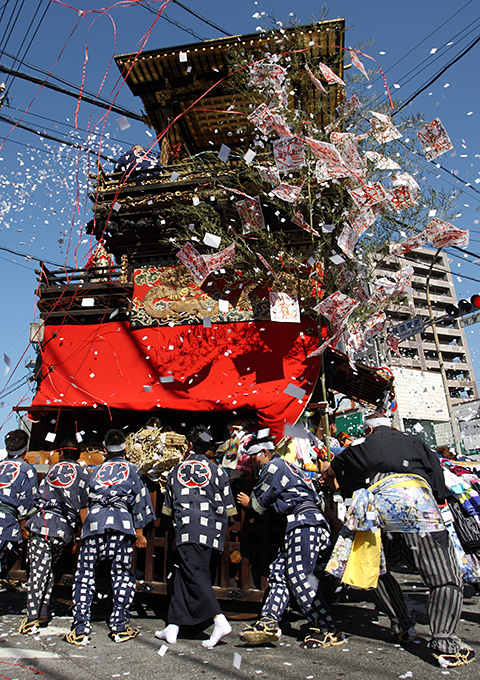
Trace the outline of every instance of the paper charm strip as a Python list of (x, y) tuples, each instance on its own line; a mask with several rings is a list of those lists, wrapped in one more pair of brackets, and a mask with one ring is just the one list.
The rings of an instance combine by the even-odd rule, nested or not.
[(321, 94), (327, 95), (327, 92), (324, 87), (320, 80), (314, 75), (307, 64), (306, 63), (305, 67), (314, 85)]
[(249, 197), (235, 203), (243, 228), (243, 233), (248, 233), (253, 230), (265, 230), (265, 225), (263, 212), (262, 210), (260, 198), (258, 197)]
[(353, 96), (346, 100), (335, 109), (337, 116), (341, 117), (345, 117), (362, 106), (361, 102), (357, 96), (353, 94)]
[(330, 136), (330, 140), (340, 152), (343, 158), (348, 162), (348, 166), (354, 170), (359, 175), (363, 175), (365, 170), (365, 164), (358, 152), (355, 137), (352, 133), (348, 133), (332, 132)]
[(268, 182), (272, 184), (276, 184), (280, 183), (280, 176), (277, 168), (273, 166), (254, 166), (263, 181)]
[(328, 67), (328, 66), (321, 62), (320, 61), (318, 65), (325, 80), (330, 84), (338, 84), (346, 87), (345, 82)]
[(287, 136), (291, 134), (284, 119), (280, 115), (275, 113), (264, 103), (261, 103), (248, 117), (249, 121), (264, 134), (268, 134), (272, 131), (276, 131), (281, 135)]
[(375, 183), (371, 185), (365, 184), (360, 188), (348, 191), (353, 200), (360, 209), (367, 208), (384, 201), (387, 197), (387, 193), (384, 186), (380, 183)]
[(303, 185), (299, 186), (291, 185), (285, 183), (281, 183), (270, 192), (282, 200), (288, 202), (293, 203), (297, 201), (300, 195)]
[(407, 292), (411, 285), (411, 279), (414, 271), (412, 266), (408, 265), (401, 270), (393, 274), (394, 280), (392, 281), (384, 277), (377, 280), (375, 290), (368, 300), (368, 304), (375, 306), (382, 304), (394, 297)]
[(250, 68), (250, 73), (249, 86), (261, 89), (265, 87), (270, 87), (274, 89), (280, 89), (285, 81), (286, 73), (286, 69), (279, 65), (279, 64), (267, 62), (254, 63)]
[(419, 185), (409, 173), (402, 173), (395, 176), (392, 181), (394, 188), (389, 191), (387, 195), (387, 201), (393, 209), (400, 211), (408, 207), (412, 207), (417, 203), (421, 193)]
[(432, 243), (435, 248), (440, 248), (452, 246), (468, 246), (469, 242), (469, 230), (462, 230), (444, 221), (434, 217), (428, 224), (427, 227)]
[(368, 75), (365, 67), (363, 63), (359, 58), (356, 52), (356, 51), (351, 48), (348, 49), (348, 50), (351, 60), (352, 65), (361, 71), (361, 72), (369, 81), (369, 77)]
[(270, 315), (271, 321), (280, 322), (285, 322), (300, 323), (300, 310), (297, 296), (281, 292), (269, 292), (270, 308)]
[(422, 150), (427, 160), (432, 160), (443, 154), (447, 151), (453, 148), (450, 138), (439, 118), (435, 118), (431, 123), (424, 124), (426, 125), (418, 131), (417, 135), (422, 147)]
[(369, 151), (365, 152), (364, 157), (371, 162), (372, 162), (376, 169), (383, 170), (399, 170), (401, 169), (400, 165), (391, 159), (377, 152), (373, 151)]
[(359, 234), (355, 232), (355, 231), (350, 224), (345, 224), (344, 227), (337, 240), (338, 247), (342, 250), (345, 255), (351, 259), (354, 259), (354, 249), (357, 242), (359, 238)]
[(179, 260), (185, 265), (198, 285), (202, 284), (209, 274), (220, 269), (230, 263), (233, 259), (235, 255), (235, 245), (234, 243), (218, 253), (210, 255), (200, 255), (191, 243), (187, 243), (176, 255)]
[(372, 126), (372, 133), (379, 143), (386, 143), (402, 137), (402, 135), (395, 126), (389, 116), (375, 111), (370, 111), (375, 118), (369, 119)]
[(346, 164), (344, 159), (337, 148), (333, 144), (316, 140), (312, 138), (306, 137), (305, 141), (312, 150), (314, 154), (325, 166), (325, 170), (329, 178), (342, 177), (350, 176), (352, 172)]
[(185, 265), (194, 279), (197, 285), (201, 285), (210, 273), (208, 267), (203, 258), (189, 241), (181, 250), (176, 253), (177, 258)]
[(381, 311), (375, 313), (365, 322), (364, 329), (364, 337), (365, 341), (375, 336), (380, 333), (384, 332), (386, 328), (386, 314)]
[(229, 264), (233, 260), (235, 256), (235, 243), (232, 243), (231, 245), (219, 252), (214, 254), (207, 254), (202, 256), (203, 259), (208, 269), (209, 273), (211, 273), (223, 268)]
[(305, 154), (302, 140), (295, 137), (285, 137), (274, 142), (273, 147), (275, 162), (279, 171), (286, 171), (295, 170), (304, 166), (305, 164)]
[(279, 278), (275, 271), (272, 268), (268, 262), (265, 257), (258, 252), (256, 252), (256, 254), (259, 259), (267, 270), (274, 278), (278, 280)]
[(399, 338), (396, 336), (392, 334), (388, 334), (386, 337), (386, 344), (388, 348), (394, 352), (397, 356), (401, 357), (401, 353), (399, 351)]
[(291, 222), (300, 227), (309, 233), (313, 234), (314, 236), (321, 237), (321, 234), (309, 225), (305, 220), (303, 216), (299, 210), (292, 219)]
[(340, 331), (343, 327), (351, 314), (359, 304), (359, 302), (340, 291), (337, 291), (318, 304), (314, 309), (317, 312), (328, 319), (335, 331)]
[(396, 255), (402, 255), (429, 242), (436, 248), (441, 248), (455, 245), (456, 246), (468, 245), (469, 241), (469, 234), (468, 230), (462, 230), (448, 223), (437, 218), (433, 218), (428, 224), (425, 230), (401, 243), (391, 246), (390, 252)]

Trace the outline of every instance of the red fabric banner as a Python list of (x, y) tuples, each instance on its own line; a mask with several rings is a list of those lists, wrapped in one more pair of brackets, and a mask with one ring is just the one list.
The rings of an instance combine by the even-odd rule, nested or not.
[(277, 323), (264, 320), (222, 324), (202, 325), (165, 326), (132, 330), (127, 322), (111, 322), (98, 325), (81, 325), (46, 326), (42, 352), (42, 383), (31, 404), (36, 410), (44, 406), (73, 407), (106, 406), (119, 409), (153, 411), (159, 408), (190, 411), (230, 411), (247, 408), (257, 410), (260, 425), (270, 428), (277, 440), (282, 437), (285, 423), (294, 424), (303, 411), (313, 391), (320, 369), (319, 359), (306, 357), (319, 346), (316, 325), (310, 318), (302, 318), (301, 323)]

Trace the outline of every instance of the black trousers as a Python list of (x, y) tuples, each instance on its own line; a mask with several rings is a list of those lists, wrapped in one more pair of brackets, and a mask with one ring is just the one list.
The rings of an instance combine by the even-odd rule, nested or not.
[(167, 624), (186, 625), (196, 625), (204, 622), (221, 613), (221, 609), (218, 603), (211, 584), (210, 562), (212, 549), (207, 547), (193, 544), (182, 544), (177, 547), (177, 566), (174, 577), (173, 591), (169, 607), (167, 619)]
[(379, 578), (378, 587), (372, 593), (378, 605), (390, 618), (394, 632), (399, 632), (407, 629), (414, 623), (408, 611), (404, 595), (397, 581), (390, 572), (390, 568), (397, 563), (403, 564), (418, 572), (429, 590), (428, 601), (428, 616), (432, 637), (430, 647), (435, 651), (442, 653), (455, 653), (460, 649), (459, 639), (454, 635), (461, 614), (463, 599), (463, 587), (461, 574), (447, 530), (423, 535), (394, 533), (382, 535), (387, 565), (387, 573)]

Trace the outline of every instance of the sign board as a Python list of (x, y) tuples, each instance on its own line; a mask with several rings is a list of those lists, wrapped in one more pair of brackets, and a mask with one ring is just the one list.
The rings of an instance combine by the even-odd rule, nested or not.
[(463, 327), (469, 326), (474, 324), (480, 321), (480, 312), (477, 312), (469, 316), (459, 319), (460, 325)]
[(420, 318), (413, 318), (401, 323), (394, 327), (389, 330), (402, 340), (412, 336), (418, 333), (422, 333), (425, 329), (424, 319)]
[(407, 418), (420, 421), (445, 422), (450, 420), (448, 413), (447, 403), (444, 389), (441, 374), (433, 371), (425, 371), (395, 366), (390, 366), (394, 379), (395, 394), (398, 406), (398, 416), (403, 419)]

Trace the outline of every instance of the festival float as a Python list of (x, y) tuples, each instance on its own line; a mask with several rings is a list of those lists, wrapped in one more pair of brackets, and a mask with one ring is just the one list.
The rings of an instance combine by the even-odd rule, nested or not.
[[(53, 462), (55, 446), (74, 431), (90, 464), (98, 459), (103, 433), (112, 426), (128, 433), (128, 455), (147, 475), (159, 519), (164, 473), (186, 453), (184, 433), (198, 422), (207, 424), (237, 488), (252, 485), (252, 475), (241, 454), (241, 435), (247, 426), (269, 428), (278, 444), (298, 435), (297, 423), (306, 409), (325, 413), (327, 390), (335, 390), (360, 403), (376, 408), (384, 406), (392, 389), (391, 375), (355, 362), (334, 345), (356, 304), (350, 293), (358, 286), (355, 265), (344, 253), (352, 249), (366, 213), (344, 197), (345, 185), (364, 187), (364, 165), (351, 134), (341, 132), (358, 103), (356, 96), (346, 100), (344, 81), (344, 20), (339, 20), (120, 56), (115, 61), (130, 90), (143, 101), (146, 123), (154, 132), (160, 160), (146, 169), (139, 164), (108, 174), (99, 164), (90, 193), (94, 214), (86, 229), (96, 242), (85, 269), (52, 270), (42, 264), (37, 291), (40, 321), (31, 338), (38, 350), (37, 391), (27, 410), (32, 423), (31, 460), (38, 463)], [(268, 516), (251, 523), (242, 510), (229, 528), (225, 548), (216, 565), (214, 583), (218, 597), (261, 601), (270, 561), (276, 550), (274, 524)], [(148, 536), (148, 548), (137, 560), (138, 590), (166, 593), (171, 554), (170, 537), (158, 518)], [(346, 199), (358, 213), (356, 225), (343, 228), (341, 244), (333, 226), (344, 224)], [(400, 276), (391, 295), (402, 292)]]

